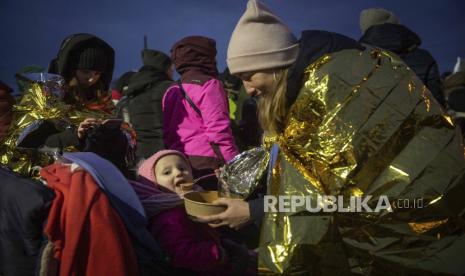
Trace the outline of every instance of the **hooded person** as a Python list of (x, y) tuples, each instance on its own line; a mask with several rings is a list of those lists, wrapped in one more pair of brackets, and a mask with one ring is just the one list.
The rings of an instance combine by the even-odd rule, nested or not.
[[(364, 49), (358, 42), (339, 34), (322, 31), (304, 31), (298, 41), (279, 17), (260, 1), (250, 0), (231, 37), (228, 48), (227, 61), (231, 73), (241, 78), (248, 93), (259, 96), (258, 111), (260, 123), (265, 132), (263, 147), (268, 153), (267, 204), (247, 202), (235, 199), (221, 198), (215, 203), (228, 206), (225, 212), (200, 218), (200, 221), (219, 226), (242, 227), (254, 220), (257, 213), (262, 215), (259, 252), (259, 268), (262, 273), (320, 275), (346, 275), (366, 270), (373, 274), (399, 273), (430, 274), (463, 274), (465, 270), (461, 259), (444, 256), (456, 256), (465, 245), (464, 230), (448, 231), (463, 220), (458, 216), (465, 211), (463, 196), (465, 189), (465, 163), (459, 130), (452, 122), (415, 74), (395, 55), (380, 49)], [(384, 204), (386, 200), (392, 203), (407, 199), (413, 205), (415, 198), (423, 198), (424, 205), (406, 209), (397, 204)], [(368, 204), (348, 205), (351, 198), (362, 200)], [(235, 181), (241, 185), (245, 181)]]
[(94, 35), (81, 33), (68, 36), (62, 43), (56, 58), (50, 64), (49, 73), (40, 73), (27, 75), (17, 74), (17, 78), (23, 79), (30, 87), (24, 92), (15, 114), (15, 123), (17, 127), (9, 134), (8, 141), (0, 149), (2, 157), (2, 162), (15, 171), (24, 175), (33, 176), (37, 168), (47, 165), (53, 161), (52, 157), (64, 151), (92, 151), (111, 161), (119, 168), (124, 171), (127, 164), (132, 158), (132, 153), (133, 142), (126, 131), (121, 130), (121, 125), (114, 121), (107, 121), (111, 116), (113, 105), (108, 89), (112, 77), (114, 61), (114, 51), (107, 43)]
[(222, 164), (232, 159), (238, 152), (232, 133), (230, 125), (227, 95), (219, 79), (216, 64), (216, 42), (210, 38), (199, 36), (188, 36), (175, 43), (171, 50), (171, 56), (177, 71), (181, 75), (181, 79), (167, 90), (163, 100), (163, 122), (165, 147), (180, 151), (187, 155), (193, 167), (194, 176), (198, 177), (211, 173)]
[(49, 66), (49, 73), (61, 75), (65, 80), (68, 90), (65, 96), (65, 103), (72, 104), (84, 108), (111, 113), (113, 106), (111, 100), (111, 95), (109, 89), (113, 74), (115, 53), (111, 46), (101, 39), (91, 34), (81, 33), (77, 33), (69, 36), (63, 40), (56, 58), (52, 60)]
[(44, 144), (49, 147), (63, 149), (69, 147), (73, 147), (79, 151), (89, 151), (94, 152), (108, 160), (112, 161), (116, 166), (124, 171), (129, 159), (130, 143), (129, 134), (125, 134), (119, 127), (108, 127), (101, 125), (106, 119), (111, 118), (114, 107), (111, 99), (110, 84), (113, 74), (115, 53), (112, 47), (101, 39), (91, 34), (80, 33), (71, 35), (64, 39), (56, 58), (50, 63), (49, 72), (61, 75), (64, 79), (67, 88), (64, 98), (64, 102), (83, 112), (90, 112), (88, 117), (83, 120), (79, 125), (69, 127), (62, 132), (48, 136)]
[[(123, 92), (125, 97), (117, 106), (118, 113), (122, 113), (126, 113), (125, 120), (131, 124), (135, 131), (137, 143), (136, 155), (136, 159), (147, 158), (160, 150), (164, 149), (163, 134), (163, 126), (162, 99), (169, 86), (173, 83), (172, 78), (173, 71), (171, 59), (161, 51), (146, 49), (141, 52), (143, 65), (138, 72), (131, 76), (128, 82), (127, 87)], [(123, 114), (118, 115), (123, 118)]]
[(445, 107), (445, 99), (437, 62), (427, 50), (420, 48), (422, 41), (420, 37), (406, 26), (401, 24), (399, 19), (391, 12), (387, 10), (378, 8), (363, 9), (360, 15), (360, 28), (363, 34), (359, 42), (388, 50), (398, 55), (418, 76), (428, 88), (438, 102)]

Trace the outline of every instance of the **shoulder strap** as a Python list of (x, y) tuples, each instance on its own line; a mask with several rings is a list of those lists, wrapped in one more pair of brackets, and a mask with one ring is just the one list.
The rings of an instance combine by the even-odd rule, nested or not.
[[(183, 96), (187, 101), (189, 104), (200, 117), (202, 117), (201, 111), (200, 110), (195, 104), (192, 100), (187, 94), (182, 85), (182, 84), (181, 80), (178, 80), (177, 82), (181, 92)], [(209, 142), (209, 143), (211, 147), (218, 159), (220, 163), (219, 165), (222, 166), (227, 163), (226, 162), (225, 159), (219, 148), (219, 147), (216, 143), (212, 142)]]
[(200, 110), (195, 104), (192, 100), (187, 94), (184, 89), (182, 85), (181, 80), (178, 80), (177, 82), (183, 96), (187, 101), (189, 104), (200, 117), (202, 117), (201, 111)]

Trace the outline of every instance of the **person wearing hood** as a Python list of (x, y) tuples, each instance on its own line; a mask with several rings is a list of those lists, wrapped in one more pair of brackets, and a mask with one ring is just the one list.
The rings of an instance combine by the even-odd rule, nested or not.
[[(372, 274), (440, 274), (463, 275), (465, 271), (460, 258), (447, 258), (443, 256), (457, 256), (465, 245), (465, 236), (462, 230), (453, 233), (448, 231), (463, 220), (460, 216), (465, 210), (463, 195), (465, 188), (465, 162), (460, 132), (416, 75), (395, 55), (383, 49), (366, 49), (358, 42), (340, 34), (323, 31), (304, 31), (298, 41), (285, 23), (259, 0), (249, 0), (246, 10), (238, 22), (232, 34), (227, 51), (227, 63), (231, 73), (241, 78), (248, 93), (259, 97), (258, 110), (259, 121), (264, 131), (263, 148), (268, 154), (268, 163), (266, 200), (243, 201), (232, 198), (220, 198), (214, 203), (228, 206), (224, 213), (198, 218), (212, 226), (227, 226), (238, 229), (252, 222), (261, 214), (259, 257), (259, 271), (264, 273), (291, 275), (346, 275), (368, 271)], [(424, 198), (424, 205), (406, 209), (394, 203), (407, 198), (413, 204), (414, 198)], [(361, 209), (361, 204), (349, 205), (349, 200), (362, 199), (375, 209)], [(237, 185), (243, 190), (245, 181), (231, 181), (225, 186)], [(384, 204), (378, 209), (382, 197), (394, 204)], [(239, 176), (244, 171), (237, 169)]]
[(360, 15), (360, 28), (363, 35), (360, 39), (359, 42), (388, 50), (398, 55), (418, 76), (428, 88), (431, 92), (436, 100), (444, 107), (446, 103), (437, 62), (427, 50), (420, 48), (422, 41), (420, 37), (406, 26), (401, 24), (399, 19), (390, 11), (380, 8), (363, 9)]
[(171, 56), (177, 72), (181, 75), (181, 79), (167, 90), (163, 99), (163, 117), (164, 139), (166, 148), (180, 151), (187, 155), (192, 165), (195, 178), (211, 173), (221, 165), (230, 160), (238, 153), (230, 125), (227, 95), (218, 76), (216, 64), (216, 43), (213, 39), (201, 36), (188, 36), (175, 43), (171, 50)]
[(172, 83), (173, 72), (171, 59), (161, 51), (146, 49), (141, 52), (143, 65), (138, 72), (131, 76), (127, 84), (127, 88), (123, 90), (124, 99), (117, 105), (117, 110), (121, 110), (123, 114), (118, 115), (130, 123), (135, 130), (137, 143), (136, 156), (137, 159), (146, 159), (158, 151), (164, 149), (163, 134), (162, 99), (165, 92)]
[(13, 116), (13, 112), (12, 108), (15, 103), (16, 102), (14, 98), (11, 94), (13, 91), (9, 86), (4, 83), (0, 81), (0, 142), (7, 133), (11, 123)]
[(85, 33), (77, 33), (69, 36), (63, 40), (56, 58), (51, 61), (49, 68), (49, 73), (61, 75), (64, 79), (66, 91), (63, 99), (65, 103), (82, 112), (90, 115), (77, 125), (70, 125), (63, 131), (45, 137), (44, 145), (51, 148), (65, 149), (71, 147), (79, 151), (89, 151), (94, 152), (111, 161), (120, 169), (125, 169), (129, 143), (127, 136), (119, 127), (108, 127), (101, 124), (111, 117), (114, 107), (109, 89), (113, 74), (115, 53), (112, 47), (106, 42), (94, 35)]

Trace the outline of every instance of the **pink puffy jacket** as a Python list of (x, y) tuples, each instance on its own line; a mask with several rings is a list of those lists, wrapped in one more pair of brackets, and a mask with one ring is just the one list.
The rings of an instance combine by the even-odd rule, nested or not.
[(177, 150), (189, 155), (216, 157), (216, 156), (209, 143), (213, 142), (218, 145), (220, 150), (227, 162), (239, 153), (235, 144), (230, 125), (227, 97), (220, 81), (216, 79), (211, 79), (202, 85), (187, 83), (183, 83), (183, 87), (187, 94), (201, 111), (200, 117), (183, 96), (177, 83), (170, 87), (166, 92), (163, 99), (163, 113), (164, 143), (167, 148)]

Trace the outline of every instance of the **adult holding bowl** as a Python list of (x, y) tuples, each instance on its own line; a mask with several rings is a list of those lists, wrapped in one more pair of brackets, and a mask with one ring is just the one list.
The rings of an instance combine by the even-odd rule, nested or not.
[(315, 200), (321, 196), (370, 197), (367, 206), (374, 207), (384, 195), (391, 203), (397, 200), (423, 198), (424, 208), (401, 209), (394, 204), (379, 212), (311, 212), (303, 205), (283, 209), (276, 203), (277, 212), (270, 209), (265, 213), (263, 197), (250, 201), (228, 198), (219, 199), (216, 203), (228, 206), (225, 212), (199, 219), (214, 226), (227, 226), (238, 229), (262, 217), (260, 232), (259, 263), (260, 271), (280, 274), (303, 273), (314, 275), (344, 274), (356, 271), (403, 273), (407, 271), (460, 274), (464, 272), (459, 262), (449, 258), (438, 258), (443, 254), (452, 254), (453, 248), (465, 246), (463, 231), (451, 232), (450, 227), (462, 220), (458, 216), (465, 208), (458, 191), (465, 191), (464, 169), (465, 164), (459, 131), (415, 74), (395, 54), (379, 49), (366, 49), (356, 41), (340, 34), (322, 31), (304, 31), (298, 41), (287, 26), (260, 1), (250, 0), (233, 33), (229, 44), (227, 62), (231, 73), (241, 78), (248, 93), (259, 97), (258, 112), (260, 124), (265, 132), (263, 147), (269, 155), (266, 189), (267, 201), (285, 196), (298, 196)]

